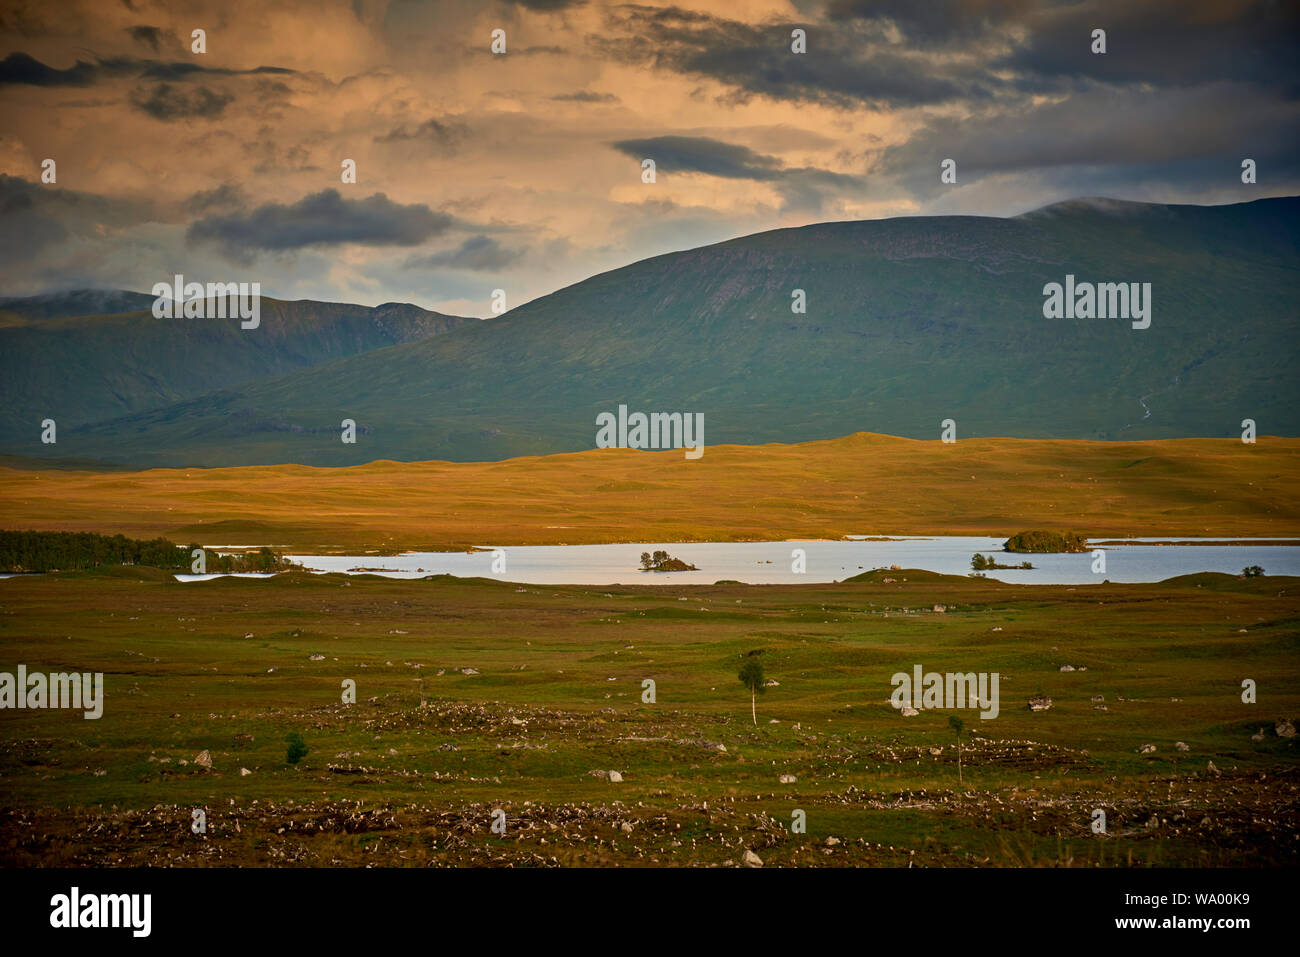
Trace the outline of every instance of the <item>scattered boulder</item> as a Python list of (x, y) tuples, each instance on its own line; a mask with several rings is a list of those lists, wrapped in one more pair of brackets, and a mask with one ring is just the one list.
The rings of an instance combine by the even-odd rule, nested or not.
[(919, 713), (917, 709), (910, 707), (902, 707), (901, 712), (902, 716), (906, 717), (917, 716)]
[(1190, 750), (1188, 745), (1184, 742), (1178, 740), (1175, 744), (1175, 749), (1181, 752), (1186, 752)]
[(458, 670), (465, 675), (476, 675), (480, 673), (478, 670), (471, 667), (465, 667)]
[(1073, 672), (1077, 669), (1073, 666), (1067, 664), (1059, 667), (1059, 672)]
[(1029, 699), (1027, 705), (1029, 710), (1036, 712), (1041, 711), (1046, 711), (1052, 707), (1053, 702), (1050, 697), (1043, 695), (1037, 695)]
[(247, 776), (252, 773), (249, 769), (242, 767), (239, 770), (240, 776)]
[(621, 783), (623, 780), (621, 773), (615, 770), (594, 770), (588, 773), (591, 775), (613, 783)]
[(763, 863), (760, 857), (750, 849), (746, 849), (742, 857), (742, 863), (748, 867), (762, 867)]
[(837, 837), (832, 836), (828, 836), (825, 840), (824, 844), (828, 847), (832, 847), (840, 844), (841, 840)]
[(309, 655), (309, 660), (314, 661), (320, 661), (325, 660), (325, 656), (320, 654), (314, 654)]
[(201, 767), (210, 768), (213, 766), (212, 758), (209, 750), (205, 749), (194, 758), (194, 764)]
[(1207, 771), (1216, 775), (1221, 775), (1220, 771), (1215, 765), (1212, 760), (1207, 763)]
[(1279, 738), (1291, 738), (1295, 736), (1296, 730), (1292, 720), (1283, 719), (1276, 722), (1275, 727), (1275, 732)]
[(792, 784), (797, 782), (797, 778), (794, 774), (784, 773), (779, 776), (779, 783), (784, 784)]
[(1095, 695), (1091, 697), (1091, 701), (1094, 703), (1104, 702), (1104, 695)]
[(1157, 747), (1153, 744), (1143, 744), (1137, 749), (1140, 754), (1149, 754), (1157, 752)]
[(1262, 742), (1265, 737), (1265, 729), (1261, 727), (1256, 733), (1251, 736), (1251, 740), (1257, 742)]

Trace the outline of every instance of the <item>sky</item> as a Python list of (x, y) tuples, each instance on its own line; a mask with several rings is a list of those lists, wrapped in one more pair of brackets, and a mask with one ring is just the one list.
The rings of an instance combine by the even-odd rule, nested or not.
[[(1082, 0), (716, 0), (670, 4), (552, 0), (194, 0), (0, 0), (0, 297), (90, 286), (147, 291), (178, 273), (198, 282), (258, 281), (264, 295), (374, 304), (401, 300), (449, 314), (489, 317), (495, 289), (509, 308), (639, 259), (770, 229), (837, 220), (944, 214), (1011, 216), (1060, 200), (1092, 196), (1167, 203), (1218, 204), (1299, 193), (1300, 3), (1274, 0)], [(1245, 158), (1255, 160), (1257, 183), (1241, 182)], [(955, 183), (940, 180), (945, 159), (955, 160)], [(343, 182), (343, 161), (355, 162), (355, 182)], [(54, 183), (41, 181), (46, 159), (54, 159)], [(504, 31), (504, 53), (492, 51), (494, 31)], [(1098, 29), (1105, 31), (1105, 53), (1093, 52)], [(654, 182), (644, 182), (645, 159), (654, 160)]]

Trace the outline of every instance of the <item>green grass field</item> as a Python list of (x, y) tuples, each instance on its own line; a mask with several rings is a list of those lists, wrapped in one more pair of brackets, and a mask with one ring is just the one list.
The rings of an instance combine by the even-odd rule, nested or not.
[[(913, 571), (874, 572), (840, 585), (549, 587), (439, 577), (416, 581), (304, 574), (183, 584), (145, 568), (0, 580), (0, 671), (103, 671), (107, 686), (104, 716), (96, 722), (65, 711), (0, 711), (0, 863), (11, 865), (736, 865), (748, 849), (769, 865), (1007, 866), (1294, 865), (1300, 857), (1300, 785), (1295, 738), (1277, 735), (1275, 721), (1300, 717), (1300, 579), (1200, 575), (1153, 585), (1020, 586)], [(962, 778), (947, 711), (905, 717), (889, 706), (890, 676), (920, 663), (928, 671), (999, 672), (1002, 713), (992, 721), (966, 710)], [(736, 678), (743, 656), (757, 650), (771, 680), (751, 724), (749, 693)], [(296, 767), (285, 764), (286, 734), (299, 731), (311, 751)], [(1050, 711), (1030, 712), (1025, 702), (1039, 693), (1054, 699)], [(1258, 704), (1241, 702), (1242, 680), (1257, 682)], [(191, 833), (192, 810), (206, 811), (207, 833)], [(1107, 834), (1089, 830), (1095, 808), (1106, 811)], [(342, 683), (356, 681), (357, 704), (342, 704)], [(642, 703), (642, 680), (656, 681), (656, 703)], [(490, 830), (495, 808), (505, 812), (505, 835)], [(806, 833), (790, 832), (795, 810), (806, 813)], [(621, 783), (593, 777), (595, 770), (618, 770)], [(193, 762), (207, 748), (212, 768)]]

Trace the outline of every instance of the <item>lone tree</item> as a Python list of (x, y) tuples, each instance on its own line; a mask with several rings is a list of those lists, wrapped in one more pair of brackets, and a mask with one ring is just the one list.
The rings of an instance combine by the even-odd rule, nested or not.
[(748, 657), (742, 667), (738, 675), (740, 682), (748, 687), (751, 691), (751, 709), (753, 722), (756, 727), (756, 694), (765, 692), (765, 683), (763, 665), (756, 657)]
[(948, 721), (949, 725), (956, 733), (958, 747), (959, 767), (959, 785), (963, 783), (962, 770), (962, 754), (961, 735), (964, 728), (964, 723), (962, 719), (955, 715), (950, 715)]
[(290, 764), (296, 764), (309, 753), (302, 736), (297, 732), (291, 732), (285, 737), (288, 744), (286, 756), (286, 762)]

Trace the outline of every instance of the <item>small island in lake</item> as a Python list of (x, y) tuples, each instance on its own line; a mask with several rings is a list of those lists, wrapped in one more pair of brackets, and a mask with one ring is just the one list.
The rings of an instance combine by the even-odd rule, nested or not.
[(1010, 552), (1065, 553), (1077, 553), (1090, 551), (1086, 538), (1078, 533), (1041, 531), (1024, 531), (1013, 536), (1004, 543), (1004, 550)]
[(641, 556), (642, 571), (649, 571), (662, 572), (698, 570), (696, 566), (686, 563), (679, 559), (669, 556), (667, 552), (662, 550), (657, 550), (652, 554), (644, 551)]
[(1033, 569), (1034, 567), (1030, 561), (1024, 561), (1018, 565), (1002, 564), (997, 563), (992, 556), (985, 556), (977, 552), (972, 558), (971, 563), (972, 569), (979, 571), (987, 570), (1010, 569)]

